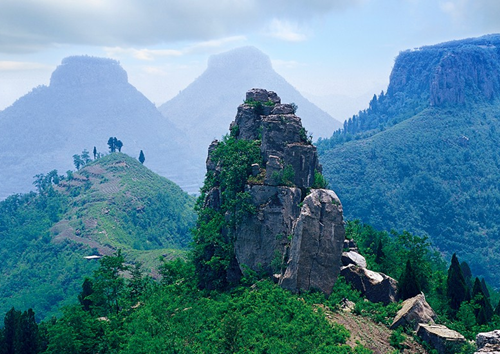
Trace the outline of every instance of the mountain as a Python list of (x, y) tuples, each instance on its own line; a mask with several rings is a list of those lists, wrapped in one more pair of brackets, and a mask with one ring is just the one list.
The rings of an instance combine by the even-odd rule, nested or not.
[(55, 314), (60, 306), (75, 302), (84, 276), (90, 276), (97, 265), (96, 260), (88, 260), (83, 257), (110, 255), (120, 249), (130, 262), (142, 263), (144, 268), (155, 273), (159, 265), (158, 259), (162, 255), (172, 258), (183, 254), (191, 240), (190, 228), (194, 225), (195, 216), (193, 210), (194, 200), (172, 182), (157, 175), (134, 159), (122, 153), (113, 153), (88, 164), (79, 171), (61, 177), (51, 172), (36, 179), (39, 193), (12, 195), (0, 203), (0, 248), (2, 281), (0, 285), (0, 311), (5, 312), (13, 306), (17, 308), (33, 308), (40, 319)]
[(0, 170), (0, 200), (14, 193), (25, 192), (32, 189), (33, 176), (54, 169), (64, 172), (73, 168), (72, 155), (80, 153), (84, 148), (91, 152), (96, 145), (98, 152), (106, 152), (108, 137), (116, 137), (123, 142), (123, 151), (132, 156), (139, 156), (140, 150), (144, 151), (147, 165), (156, 172), (177, 182), (187, 189), (193, 192), (197, 190), (196, 181), (192, 178), (191, 165), (187, 159), (189, 155), (184, 146), (187, 138), (160, 114), (154, 105), (143, 95), (128, 83), (127, 75), (118, 62), (110, 59), (81, 56), (65, 58), (52, 74), (49, 86), (39, 86), (18, 100), (11, 106), (0, 112), (0, 164), (5, 167)]
[[(195, 154), (196, 160), (195, 164), (203, 168), (206, 155), (206, 148), (212, 140), (221, 138), (226, 132), (236, 113), (235, 107), (242, 103), (242, 97), (249, 89), (258, 87), (279, 92), (284, 102), (294, 102), (297, 106), (305, 128), (316, 138), (330, 136), (333, 131), (342, 125), (336, 120), (303, 97), (300, 93), (281, 76), (274, 71), (269, 57), (254, 47), (242, 47), (210, 57), (206, 71), (192, 83), (175, 97), (158, 108), (162, 114), (180, 130), (189, 135), (191, 147)], [(200, 185), (205, 171), (200, 170)]]
[(495, 286), (500, 286), (499, 254), (500, 244), (499, 230), (500, 192), (497, 184), (500, 179), (500, 139), (498, 133), (500, 126), (500, 35), (489, 35), (483, 37), (450, 42), (402, 52), (396, 59), (387, 92), (373, 98), (368, 108), (344, 123), (345, 127), (317, 144), (325, 175), (343, 203), (347, 219), (358, 218), (379, 228), (401, 230), (406, 229), (417, 234), (427, 234), (436, 248), (447, 256), (456, 252), (462, 260), (467, 261), (474, 273), (483, 276)]

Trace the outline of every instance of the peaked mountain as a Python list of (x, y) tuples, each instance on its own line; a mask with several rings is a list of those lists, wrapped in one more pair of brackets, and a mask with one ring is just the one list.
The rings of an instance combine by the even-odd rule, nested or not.
[(137, 158), (143, 149), (146, 159), (146, 165), (158, 173), (180, 183), (185, 187), (197, 184), (191, 176), (190, 165), (187, 161), (184, 144), (186, 137), (161, 115), (153, 104), (127, 81), (127, 74), (121, 67), (118, 62), (111, 59), (75, 56), (64, 59), (52, 74), (49, 86), (39, 86), (18, 100), (11, 106), (0, 112), (0, 163), (3, 167), (0, 171), (0, 200), (13, 193), (25, 192), (32, 189), (33, 176), (54, 169), (64, 172), (73, 168), (72, 156), (86, 149), (91, 152), (96, 145), (98, 152), (106, 152), (108, 137), (116, 137), (123, 142), (123, 151)]
[(500, 178), (500, 83), (500, 35), (489, 35), (483, 37), (450, 42), (403, 52), (396, 59), (387, 92), (373, 98), (368, 108), (344, 123), (344, 129), (335, 132), (333, 136), (317, 143), (325, 175), (343, 203), (346, 217), (358, 218), (379, 228), (404, 230), (428, 235), (436, 248), (448, 256), (455, 253), (469, 264), (474, 273), (484, 276), (490, 283), (500, 287), (500, 232), (500, 192), (498, 182)]
[(62, 176), (50, 173), (37, 179), (39, 193), (15, 194), (0, 202), (0, 271), (2, 278), (0, 285), (0, 313), (12, 308), (33, 308), (40, 319), (52, 315), (64, 304), (74, 303), (84, 277), (90, 276), (97, 265), (96, 261), (83, 257), (109, 255), (120, 249), (129, 262), (142, 262), (145, 271), (157, 268), (159, 264), (158, 260), (161, 255), (172, 257), (182, 254), (191, 241), (190, 229), (194, 226), (195, 215), (193, 210), (194, 200), (171, 181), (157, 175), (134, 159), (122, 153), (116, 152), (91, 162), (77, 172)]
[(329, 136), (334, 130), (340, 127), (341, 123), (336, 120), (303, 97), (300, 93), (281, 76), (274, 71), (269, 57), (254, 47), (243, 47), (210, 57), (206, 71), (192, 83), (175, 97), (158, 108), (162, 114), (180, 130), (189, 135), (192, 148), (196, 155), (196, 164), (203, 167), (206, 155), (206, 148), (214, 139), (218, 139), (227, 132), (228, 127), (236, 113), (236, 107), (241, 104), (243, 95), (250, 89), (260, 87), (280, 93), (281, 98), (286, 102), (293, 102), (298, 106), (298, 110), (305, 128), (316, 138)]

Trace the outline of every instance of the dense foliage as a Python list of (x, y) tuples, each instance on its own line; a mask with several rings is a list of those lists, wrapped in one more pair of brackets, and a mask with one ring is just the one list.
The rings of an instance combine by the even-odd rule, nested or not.
[[(265, 280), (259, 281), (252, 286), (240, 286), (229, 292), (208, 292), (198, 290), (193, 264), (178, 260), (164, 264), (162, 271), (162, 282), (156, 282), (139, 271), (127, 280), (120, 277), (116, 269), (127, 270), (123, 257), (118, 254), (102, 259), (99, 267), (89, 281), (92, 285), (92, 291), (81, 290), (91, 302), (87, 308), (82, 300), (78, 305), (64, 308), (62, 317), (33, 327), (29, 332), (33, 337), (32, 343), (38, 348), (29, 352), (21, 350), (12, 351), (7, 354), (44, 353), (218, 353), (329, 353), (349, 354), (370, 352), (359, 346), (355, 351), (345, 344), (349, 334), (342, 326), (330, 323), (326, 318), (321, 308), (315, 308), (312, 304), (313, 295), (300, 298)], [(5, 338), (14, 338), (9, 333), (26, 326), (18, 321), (0, 330), (2, 343), (6, 343)], [(13, 309), (6, 314), (6, 324), (13, 315), (20, 316), (20, 312)]]
[[(208, 171), (206, 178), (196, 205), (196, 209), (198, 213), (197, 225), (194, 232), (194, 247), (193, 254), (200, 286), (201, 288), (216, 289), (223, 289), (238, 280), (228, 278), (227, 272), (230, 266), (235, 264), (233, 244), (233, 230), (244, 214), (253, 212), (251, 203), (249, 201), (250, 196), (244, 189), (251, 172), (251, 165), (255, 163), (261, 164), (260, 141), (238, 140), (231, 136), (226, 136), (209, 157), (213, 164), (217, 166), (216, 171)], [(206, 204), (209, 193), (213, 201)]]

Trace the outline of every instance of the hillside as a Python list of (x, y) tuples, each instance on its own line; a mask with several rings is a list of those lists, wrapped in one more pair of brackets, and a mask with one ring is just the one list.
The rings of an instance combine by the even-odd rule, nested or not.
[(294, 102), (298, 107), (298, 113), (308, 131), (315, 138), (330, 136), (334, 130), (340, 127), (341, 123), (336, 120), (303, 97), (298, 91), (273, 69), (270, 58), (255, 47), (242, 47), (210, 57), (206, 71), (175, 97), (158, 108), (162, 114), (180, 130), (189, 136), (188, 144), (193, 152), (194, 164), (200, 167), (199, 176), (200, 187), (203, 180), (204, 173), (203, 168), (206, 156), (206, 149), (213, 139), (219, 139), (226, 133), (230, 123), (236, 112), (236, 107), (241, 104), (244, 93), (253, 88), (265, 88), (279, 93), (284, 102)]
[(191, 241), (190, 228), (194, 225), (195, 216), (193, 210), (194, 200), (172, 182), (157, 175), (132, 158), (122, 153), (113, 153), (90, 163), (79, 171), (65, 176), (49, 173), (38, 180), (39, 194), (13, 195), (0, 203), (0, 250), (3, 262), (0, 266), (3, 279), (0, 285), (0, 311), (6, 311), (13, 306), (17, 308), (33, 308), (40, 318), (54, 314), (62, 304), (73, 303), (81, 289), (81, 283), (84, 276), (89, 276), (98, 263), (82, 257), (110, 255), (120, 248), (129, 262), (141, 262), (145, 269), (156, 271), (159, 257), (164, 254), (169, 258), (181, 255)]
[(474, 273), (483, 276), (495, 286), (500, 286), (499, 255), (498, 216), (500, 195), (497, 182), (500, 178), (500, 161), (498, 131), (500, 127), (500, 83), (498, 74), (500, 70), (500, 35), (492, 35), (479, 38), (453, 42), (402, 52), (396, 60), (387, 93), (374, 97), (368, 109), (353, 117), (344, 124), (344, 129), (337, 132), (330, 138), (317, 143), (325, 175), (342, 200), (348, 218), (358, 218), (379, 228), (403, 230), (429, 235), (434, 246), (448, 257), (455, 252), (470, 265)]
[(156, 172), (183, 185), (187, 189), (192, 185), (190, 192), (197, 192), (196, 180), (193, 179), (185, 145), (187, 138), (162, 116), (151, 102), (128, 82), (127, 74), (116, 60), (82, 56), (66, 57), (52, 74), (49, 86), (39, 86), (18, 100), (11, 106), (0, 112), (0, 164), (7, 167), (0, 170), (0, 200), (14, 193), (27, 192), (32, 189), (33, 176), (41, 172), (45, 173), (53, 169), (63, 172), (74, 168), (71, 157), (85, 149), (92, 151), (94, 146), (103, 153), (109, 150), (106, 144), (110, 136), (119, 138), (123, 143), (123, 151), (136, 158), (142, 149), (146, 157), (146, 165)]

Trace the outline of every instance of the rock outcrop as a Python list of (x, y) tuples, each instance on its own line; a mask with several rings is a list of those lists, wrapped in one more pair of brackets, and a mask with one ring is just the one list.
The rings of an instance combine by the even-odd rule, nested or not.
[[(330, 190), (313, 188), (318, 187), (316, 179), (321, 175), (321, 166), (318, 161), (316, 147), (311, 144), (300, 118), (295, 115), (295, 105), (283, 104), (275, 92), (252, 88), (246, 95), (245, 103), (239, 106), (235, 120), (230, 127), (231, 135), (237, 140), (251, 140), (260, 142), (261, 163), (250, 166), (251, 174), (245, 188), (254, 211), (247, 214), (230, 230), (237, 267), (228, 268), (227, 278), (235, 279), (248, 269), (276, 277), (283, 288), (295, 291), (317, 289), (329, 295), (339, 273), (344, 240), (344, 227), (342, 206), (336, 194)], [(204, 206), (216, 209), (220, 207), (221, 193), (218, 187), (214, 187), (206, 196)], [(214, 141), (210, 146), (207, 161), (207, 175), (218, 175), (219, 169), (212, 156), (219, 143)]]
[(343, 252), (342, 255), (342, 265), (344, 266), (348, 266), (352, 264), (359, 267), (366, 268), (367, 264), (366, 260), (362, 255), (357, 252), (353, 251), (349, 251), (347, 252)]
[(416, 331), (418, 324), (422, 323), (427, 324), (433, 324), (437, 316), (436, 314), (427, 302), (423, 293), (422, 293), (412, 298), (408, 299), (403, 302), (402, 307), (398, 312), (390, 327), (392, 330), (400, 326), (410, 326)]
[(439, 354), (453, 354), (459, 352), (461, 347), (466, 341), (464, 336), (459, 333), (455, 331), (450, 329), (443, 325), (419, 324), (417, 331), (417, 335), (424, 341), (430, 344), (437, 350)]
[(476, 343), (478, 350), (476, 353), (481, 353), (500, 354), (500, 330), (493, 330), (495, 331), (479, 333), (476, 337)]
[(396, 302), (398, 300), (397, 287), (397, 281), (390, 277), (382, 273), (375, 272), (352, 264), (348, 266), (342, 267), (340, 273), (353, 288), (357, 290), (371, 302), (381, 302), (384, 304), (388, 304), (392, 302)]

